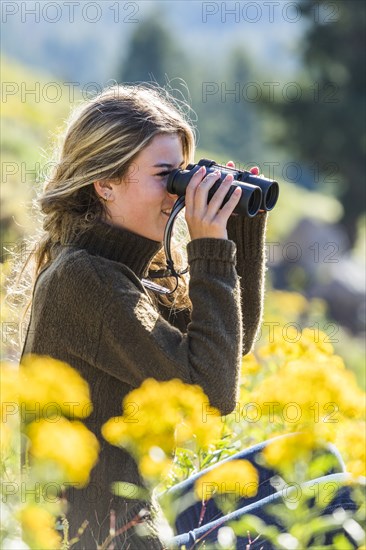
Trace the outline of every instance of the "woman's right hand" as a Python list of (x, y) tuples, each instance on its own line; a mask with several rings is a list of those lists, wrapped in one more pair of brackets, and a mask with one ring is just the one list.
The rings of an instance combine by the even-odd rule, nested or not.
[(220, 177), (219, 169), (212, 173), (206, 175), (206, 169), (203, 165), (192, 177), (187, 187), (185, 195), (185, 216), (190, 234), (192, 240), (200, 238), (217, 238), (226, 239), (228, 238), (226, 226), (229, 218), (239, 201), (242, 192), (240, 186), (235, 190), (225, 205), (221, 208), (223, 200), (229, 190), (234, 178), (231, 174), (228, 174), (212, 197), (207, 205), (208, 194), (210, 189)]

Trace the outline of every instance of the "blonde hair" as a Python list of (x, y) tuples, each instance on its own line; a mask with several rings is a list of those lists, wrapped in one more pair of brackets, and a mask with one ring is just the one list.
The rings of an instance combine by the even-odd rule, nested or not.
[[(106, 89), (74, 110), (67, 122), (66, 129), (55, 151), (54, 168), (36, 201), (43, 219), (43, 229), (25, 262), (20, 274), (33, 262), (33, 272), (27, 290), (33, 288), (40, 271), (51, 261), (53, 249), (69, 243), (77, 235), (91, 227), (97, 220), (106, 220), (106, 207), (94, 189), (93, 180), (114, 179), (121, 182), (135, 158), (157, 134), (178, 134), (181, 139), (184, 159), (186, 163), (192, 162), (195, 148), (195, 133), (188, 116), (189, 108), (186, 102), (173, 97), (171, 92), (154, 84), (116, 85)], [(177, 291), (171, 295), (164, 295), (158, 299), (167, 306), (182, 309), (190, 306), (187, 279), (182, 278)], [(165, 255), (162, 249), (153, 260), (151, 269), (165, 268)], [(173, 290), (176, 283), (174, 279), (165, 279), (157, 282)], [(175, 246), (175, 262), (181, 265), (183, 256), (179, 246)], [(31, 297), (23, 313), (23, 320), (31, 304)]]

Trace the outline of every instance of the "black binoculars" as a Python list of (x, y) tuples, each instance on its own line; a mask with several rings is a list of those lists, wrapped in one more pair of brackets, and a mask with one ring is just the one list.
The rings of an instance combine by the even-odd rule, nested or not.
[(277, 202), (279, 194), (279, 186), (277, 182), (260, 176), (256, 176), (247, 171), (243, 171), (217, 164), (214, 160), (202, 159), (196, 164), (189, 164), (185, 170), (177, 169), (172, 171), (169, 175), (167, 185), (167, 192), (180, 196), (185, 195), (186, 189), (189, 182), (194, 173), (199, 170), (201, 166), (206, 166), (206, 174), (212, 173), (213, 171), (218, 169), (221, 173), (221, 177), (210, 189), (208, 195), (208, 203), (214, 194), (228, 174), (232, 174), (234, 179), (223, 201), (223, 205), (227, 202), (237, 186), (241, 187), (242, 192), (240, 200), (233, 212), (239, 215), (249, 217), (254, 217), (260, 210), (271, 211)]

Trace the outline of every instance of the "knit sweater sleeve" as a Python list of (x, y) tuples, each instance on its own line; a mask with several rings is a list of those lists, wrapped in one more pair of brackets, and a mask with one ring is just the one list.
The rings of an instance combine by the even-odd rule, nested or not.
[(227, 224), (228, 238), (236, 243), (237, 251), (237, 256), (236, 267), (240, 282), (242, 309), (243, 345), (241, 354), (245, 355), (251, 351), (261, 324), (263, 312), (263, 302), (265, 287), (265, 273), (266, 269), (265, 260), (265, 243), (266, 227), (268, 214), (264, 212), (258, 214), (253, 218), (248, 218), (236, 216), (230, 217)]
[[(109, 280), (109, 296), (105, 303), (100, 340), (94, 365), (122, 381), (136, 388), (148, 377), (164, 380), (178, 378), (185, 382), (200, 385), (208, 396), (211, 405), (216, 407), (225, 415), (234, 409), (238, 396), (238, 390), (242, 341), (242, 326), (239, 283), (235, 267), (236, 245), (230, 240), (205, 238), (191, 241), (187, 249), (190, 268), (190, 296), (193, 306), (190, 322), (185, 333), (174, 327), (159, 314), (148, 295), (133, 284), (121, 284), (122, 279), (118, 278), (117, 267), (113, 286)], [(100, 270), (100, 277), (106, 279), (105, 269), (95, 260), (95, 268)]]

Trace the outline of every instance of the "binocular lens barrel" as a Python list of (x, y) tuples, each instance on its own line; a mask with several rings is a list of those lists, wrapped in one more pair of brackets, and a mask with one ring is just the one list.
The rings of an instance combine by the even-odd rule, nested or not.
[(220, 169), (221, 177), (211, 188), (208, 194), (208, 203), (216, 191), (220, 186), (226, 175), (230, 173), (234, 176), (234, 180), (223, 201), (223, 205), (227, 202), (238, 185), (242, 190), (241, 197), (233, 212), (239, 215), (249, 217), (254, 217), (260, 209), (268, 211), (273, 209), (277, 201), (279, 193), (279, 187), (277, 182), (262, 177), (256, 176), (246, 171), (240, 171), (219, 165), (212, 161), (201, 159), (198, 164), (189, 164), (186, 170), (173, 170), (168, 177), (167, 192), (181, 196), (185, 195), (187, 186), (193, 175), (202, 165), (206, 166), (206, 174), (212, 173), (216, 169)]
[(246, 171), (237, 171), (237, 175), (235, 179), (260, 187), (262, 192), (262, 200), (261, 209), (268, 211), (272, 210), (277, 202), (279, 194), (279, 186), (277, 182), (260, 176), (256, 176)]
[(269, 211), (273, 209), (277, 202), (279, 194), (279, 187), (278, 183), (274, 181), (272, 185), (268, 188), (265, 201), (265, 210)]

